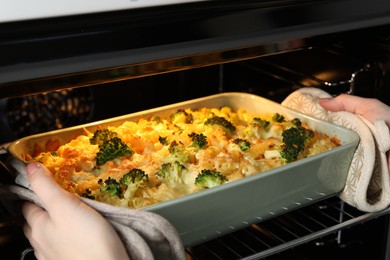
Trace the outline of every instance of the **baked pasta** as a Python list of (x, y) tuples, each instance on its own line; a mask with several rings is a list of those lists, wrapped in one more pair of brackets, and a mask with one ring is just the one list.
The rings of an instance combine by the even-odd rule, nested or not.
[(37, 148), (32, 159), (43, 163), (53, 174), (60, 186), (69, 191), (85, 197), (118, 206), (138, 209), (161, 202), (169, 200), (269, 170), (331, 149), (340, 145), (338, 137), (331, 137), (312, 130), (298, 118), (288, 119), (282, 114), (254, 114), (241, 109), (234, 111), (229, 107), (215, 108), (205, 108), (195, 109), (181, 109), (174, 111), (167, 117), (156, 116), (148, 118), (142, 118), (137, 121), (127, 121), (120, 125), (104, 128), (91, 132), (85, 129), (86, 133), (61, 146), (54, 140), (48, 141), (44, 152)]

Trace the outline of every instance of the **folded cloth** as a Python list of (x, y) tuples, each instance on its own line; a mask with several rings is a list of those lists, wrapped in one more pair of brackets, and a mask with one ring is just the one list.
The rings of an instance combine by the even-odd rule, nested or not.
[[(168, 220), (157, 214), (145, 211), (118, 207), (85, 198), (79, 198), (96, 210), (110, 222), (117, 232), (126, 248), (130, 259), (167, 259), (178, 260), (185, 259), (184, 247), (178, 233)], [(21, 185), (0, 185), (0, 194), (2, 198), (15, 199), (21, 199), (31, 201), (44, 208), (39, 198), (28, 188), (29, 186), (25, 178), (25, 167), (23, 163), (15, 160), (11, 163), (16, 169), (18, 173), (18, 183)]]
[(389, 128), (382, 119), (372, 123), (358, 115), (344, 111), (336, 112), (331, 112), (324, 109), (319, 103), (320, 98), (330, 98), (331, 96), (325, 91), (315, 88), (301, 88), (289, 95), (281, 104), (285, 106), (311, 116), (328, 121), (352, 130), (359, 134), (360, 138), (360, 142), (354, 154), (347, 177), (346, 184), (343, 190), (339, 195), (342, 200), (362, 211), (370, 212), (382, 210), (390, 205), (390, 192), (389, 171), (386, 153), (390, 148), (390, 139)]

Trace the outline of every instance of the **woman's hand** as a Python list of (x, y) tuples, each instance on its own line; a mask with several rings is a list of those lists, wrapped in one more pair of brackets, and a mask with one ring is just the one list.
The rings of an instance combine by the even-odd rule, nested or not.
[(111, 225), (96, 211), (84, 203), (78, 198), (67, 192), (57, 185), (50, 173), (44, 166), (38, 163), (30, 163), (27, 167), (27, 176), (32, 189), (41, 200), (46, 210), (30, 202), (26, 202), (23, 206), (22, 210), (26, 221), (24, 228), (24, 232), (27, 238), (34, 249), (34, 253), (38, 259), (95, 259), (129, 259), (126, 250), (117, 234)]
[(328, 98), (320, 100), (320, 105), (326, 109), (333, 112), (341, 111), (345, 111), (353, 113), (361, 116), (373, 123), (377, 120), (383, 119), (390, 128), (390, 107), (380, 101), (376, 99), (368, 98), (364, 98), (356, 96), (346, 94), (342, 94), (334, 98)]
[[(356, 96), (344, 94), (342, 94), (334, 98), (324, 99), (320, 100), (320, 105), (326, 109), (333, 112), (341, 111), (345, 111), (353, 113), (361, 116), (368, 120), (374, 124), (376, 120), (384, 120), (389, 128), (390, 126), (390, 107), (380, 101), (376, 99), (368, 98), (364, 98)], [(387, 153), (389, 172), (390, 174), (390, 150)]]

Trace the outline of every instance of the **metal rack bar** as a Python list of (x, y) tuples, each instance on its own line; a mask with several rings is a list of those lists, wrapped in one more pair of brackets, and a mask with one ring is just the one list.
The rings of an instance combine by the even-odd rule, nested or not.
[(187, 253), (190, 259), (243, 259), (248, 260), (265, 258), (331, 234), (336, 232), (336, 241), (340, 239), (340, 232), (345, 229), (364, 222), (389, 214), (390, 208), (377, 212), (367, 213), (361, 212), (343, 202), (336, 197), (334, 197), (297, 210), (251, 226), (227, 235), (187, 249)]

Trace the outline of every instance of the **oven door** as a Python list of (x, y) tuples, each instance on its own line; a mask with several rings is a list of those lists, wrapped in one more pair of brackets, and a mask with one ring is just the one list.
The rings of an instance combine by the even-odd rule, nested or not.
[[(355, 30), (390, 24), (390, 3), (385, 0), (374, 0), (369, 6), (365, 0), (316, 0), (248, 1), (221, 0), (219, 1), (191, 1), (185, 3), (165, 5), (159, 4), (150, 7), (125, 9), (121, 10), (59, 16), (44, 18), (7, 20), (0, 23), (0, 98), (24, 95), (68, 88), (86, 86), (168, 72), (229, 62), (321, 45), (331, 38), (320, 36), (338, 33), (347, 33)], [(10, 6), (1, 12), (16, 13)]]

